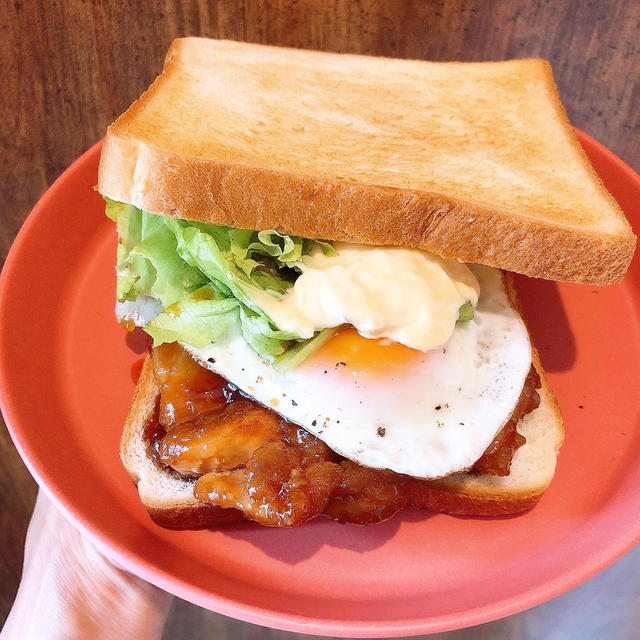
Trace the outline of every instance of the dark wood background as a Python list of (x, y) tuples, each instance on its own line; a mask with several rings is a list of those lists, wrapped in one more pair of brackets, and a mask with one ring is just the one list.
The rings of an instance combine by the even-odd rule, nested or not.
[[(23, 220), (46, 188), (78, 155), (103, 136), (106, 126), (134, 100), (160, 70), (164, 54), (173, 38), (184, 35), (201, 35), (326, 50), (441, 60), (475, 61), (537, 56), (549, 58), (571, 121), (614, 151), (636, 170), (640, 168), (640, 103), (638, 35), (640, 31), (640, 3), (629, 1), (541, 1), (509, 0), (363, 1), (194, 1), (136, 2), (67, 0), (61, 1), (0, 0), (0, 256), (3, 260)], [(12, 445), (6, 429), (0, 427), (0, 622), (6, 617), (19, 581), (23, 539), (37, 489)], [(169, 638), (293, 638), (297, 636), (232, 621), (179, 601), (173, 608), (164, 637)], [(447, 638), (522, 637), (557, 605), (552, 603), (527, 613), (471, 631), (445, 634)], [(573, 610), (578, 618), (587, 614), (587, 605), (580, 609), (579, 600), (610, 582), (619, 586), (620, 576), (640, 574), (640, 554), (633, 552), (591, 586), (580, 587), (578, 599), (563, 595), (562, 611)], [(629, 585), (619, 601), (640, 585), (628, 577)]]

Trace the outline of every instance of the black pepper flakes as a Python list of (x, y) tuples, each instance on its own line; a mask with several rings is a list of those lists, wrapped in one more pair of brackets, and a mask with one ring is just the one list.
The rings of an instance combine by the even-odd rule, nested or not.
[(317, 420), (314, 419), (311, 424), (312, 424), (312, 425), (314, 428), (317, 424)]
[(213, 364), (214, 362), (215, 364), (215, 359), (213, 357), (209, 357), (207, 360), (208, 362)]
[(386, 433), (386, 428), (382, 427), (378, 427), (377, 430), (377, 435), (380, 437), (384, 437)]
[(440, 409), (441, 411), (442, 407), (441, 405), (437, 405), (436, 407), (435, 405), (435, 410), (439, 411)]
[(298, 406), (298, 404), (293, 398), (291, 401), (292, 406)]

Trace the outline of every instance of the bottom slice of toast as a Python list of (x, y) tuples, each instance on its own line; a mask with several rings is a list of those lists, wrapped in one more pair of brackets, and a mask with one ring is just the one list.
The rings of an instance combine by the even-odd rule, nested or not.
[[(565, 435), (558, 406), (549, 387), (537, 354), (534, 349), (533, 362), (541, 378), (540, 406), (521, 420), (517, 429), (526, 439), (526, 443), (516, 451), (512, 462), (510, 474), (504, 477), (466, 473), (456, 473), (441, 479), (427, 481), (413, 480), (409, 482), (409, 503), (418, 508), (450, 514), (469, 516), (494, 516), (519, 514), (533, 507), (548, 487), (554, 474), (557, 454)], [(121, 458), (132, 479), (137, 485), (140, 498), (153, 520), (164, 527), (176, 529), (193, 529), (213, 527), (243, 520), (243, 513), (234, 509), (225, 509), (196, 499), (193, 494), (195, 479), (187, 479), (172, 473), (160, 465), (151, 457), (144, 433), (146, 426), (153, 415), (160, 393), (154, 377), (152, 359), (146, 357), (126, 420), (120, 448)]]

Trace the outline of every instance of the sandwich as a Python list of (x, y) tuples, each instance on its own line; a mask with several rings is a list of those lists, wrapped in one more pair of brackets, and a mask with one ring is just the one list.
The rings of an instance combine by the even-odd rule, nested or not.
[(465, 516), (512, 515), (533, 508), (551, 482), (564, 433), (560, 412), (524, 323), (511, 274), (604, 285), (621, 280), (630, 262), (636, 240), (624, 215), (588, 162), (562, 108), (548, 63), (534, 59), (481, 63), (435, 63), (316, 52), (186, 37), (172, 43), (161, 76), (106, 132), (97, 186), (118, 229), (116, 314), (127, 328), (141, 327), (152, 339), (125, 422), (120, 454), (144, 505), (155, 522), (170, 528), (200, 528), (247, 520), (278, 527), (296, 526), (322, 514), (344, 523), (369, 524), (385, 520), (407, 506)]

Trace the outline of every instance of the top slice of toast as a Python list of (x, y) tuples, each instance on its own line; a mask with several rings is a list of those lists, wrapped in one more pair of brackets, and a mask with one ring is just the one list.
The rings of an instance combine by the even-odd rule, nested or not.
[(548, 62), (535, 59), (477, 63), (437, 63), (317, 52), (186, 37), (172, 43), (163, 71), (151, 86), (108, 130), (100, 163), (99, 190), (103, 195), (157, 213), (252, 229), (273, 229), (302, 236), (362, 243), (416, 247), (468, 262), (477, 262), (537, 277), (604, 284), (620, 280), (629, 265), (637, 241), (618, 204), (604, 187), (581, 148), (560, 101)]

